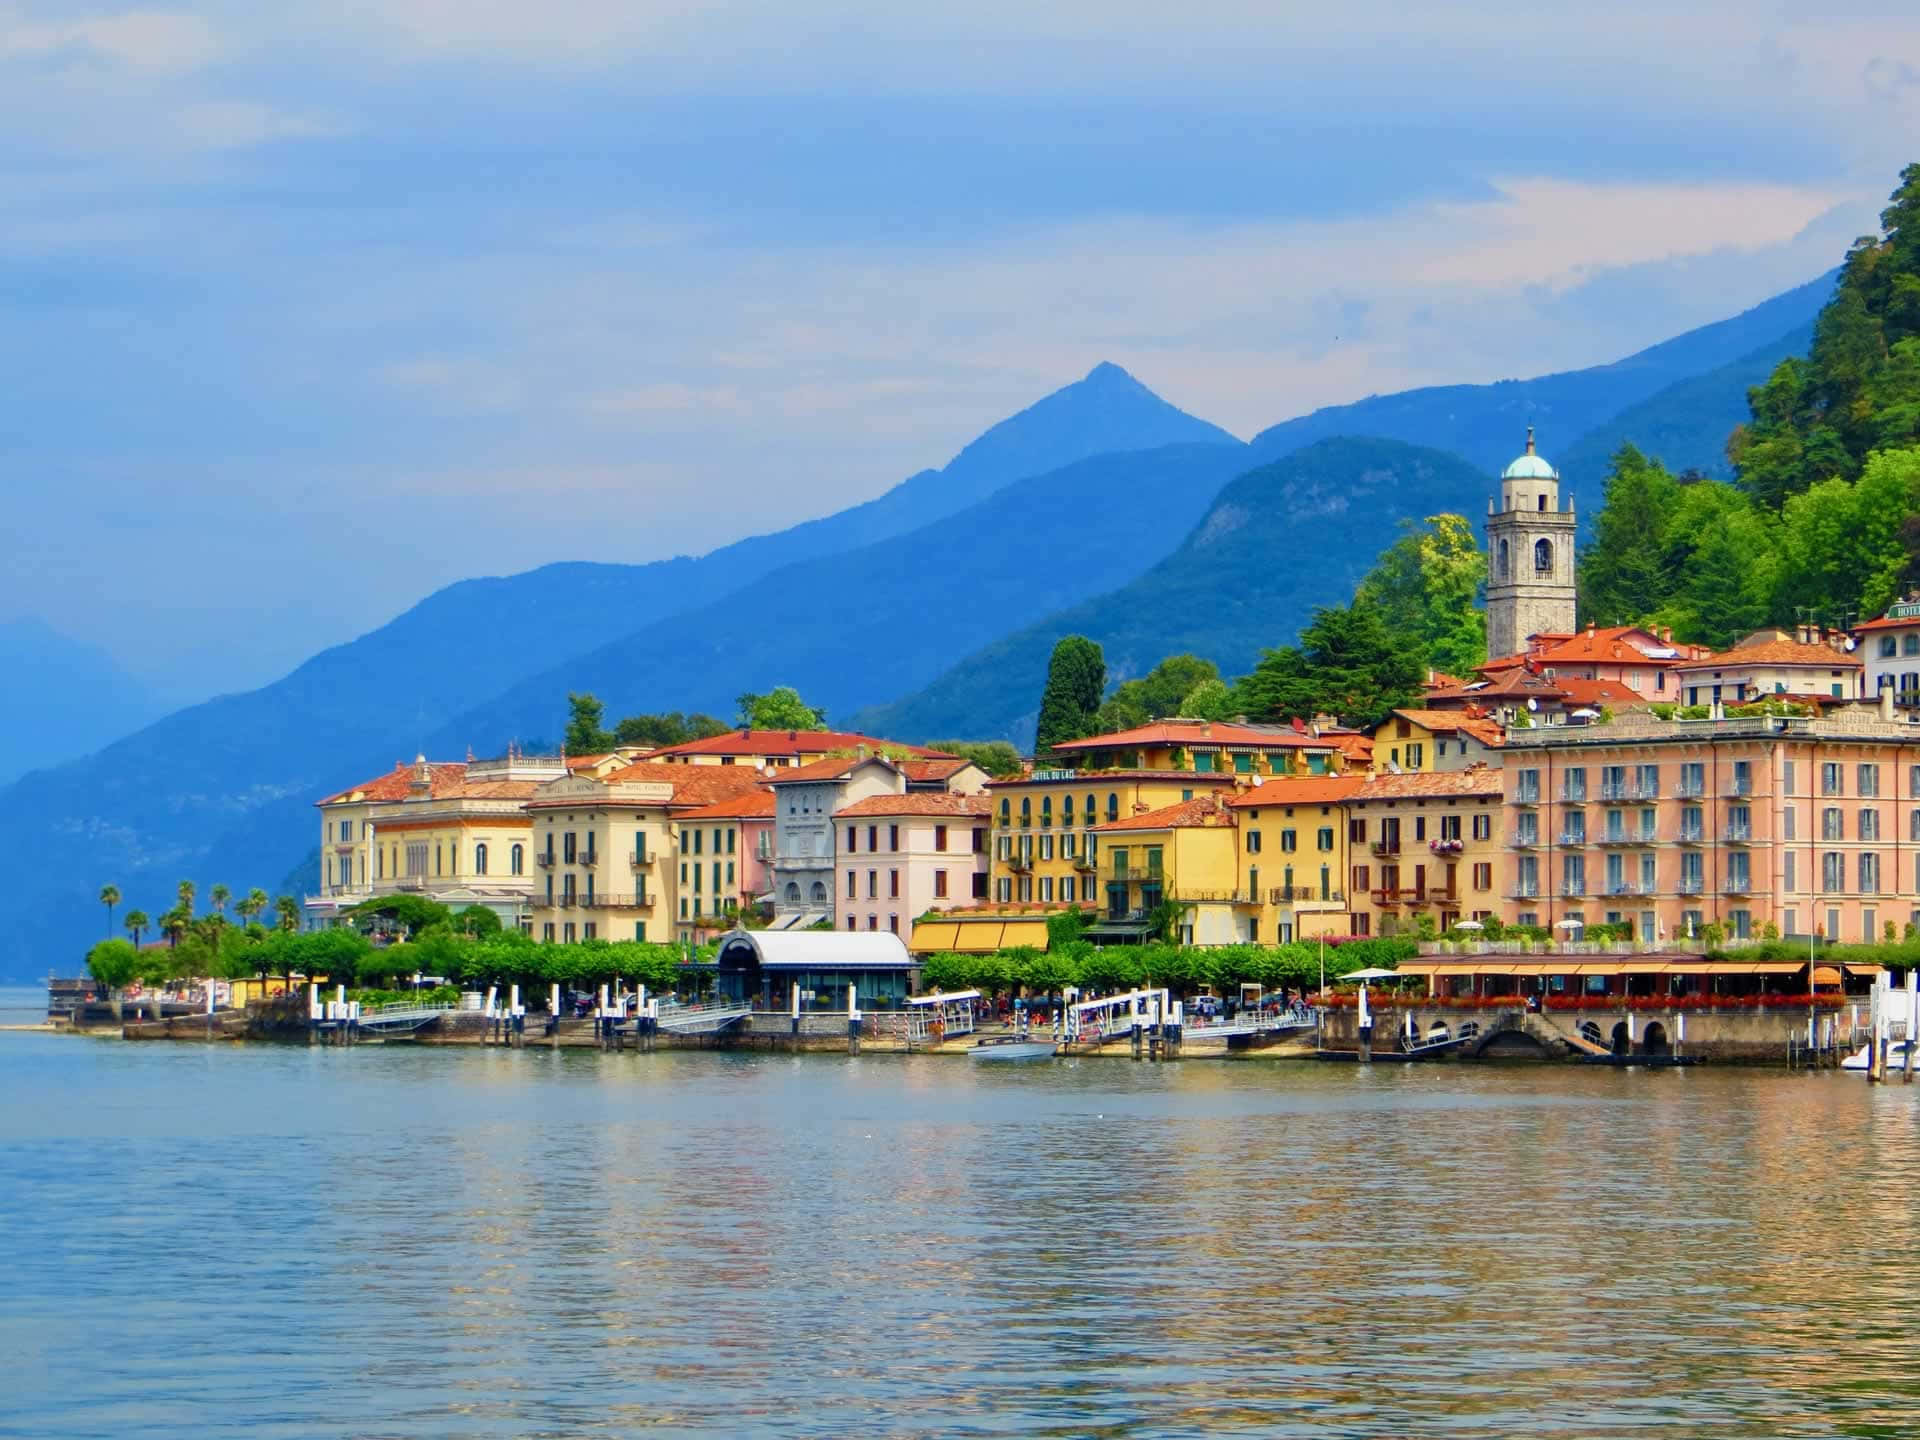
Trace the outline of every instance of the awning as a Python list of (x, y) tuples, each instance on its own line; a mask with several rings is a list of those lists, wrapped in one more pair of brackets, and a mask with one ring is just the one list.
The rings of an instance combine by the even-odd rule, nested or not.
[(1861, 964), (1848, 962), (1844, 966), (1846, 973), (1856, 975), (1876, 975), (1882, 972), (1884, 967), (1874, 964)]
[(911, 937), (911, 947), (915, 952), (953, 950), (960, 925), (950, 922), (926, 922), (914, 925)]
[(1829, 966), (1817, 966), (1812, 973), (1812, 982), (1814, 986), (1839, 986), (1842, 982), (1842, 975), (1839, 967)]

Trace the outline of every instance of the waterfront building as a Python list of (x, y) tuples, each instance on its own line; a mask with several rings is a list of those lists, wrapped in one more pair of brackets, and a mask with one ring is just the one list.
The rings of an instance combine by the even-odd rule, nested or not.
[(927, 747), (898, 743), (851, 732), (820, 730), (743, 730), (655, 749), (646, 758), (659, 763), (748, 767), (758, 769), (790, 769), (825, 758), (858, 754), (883, 754), (922, 759), (952, 758)]
[(838, 831), (834, 889), (839, 929), (909, 934), (914, 918), (930, 910), (985, 900), (988, 894), (990, 801), (984, 793), (905, 791), (872, 795), (843, 806), (832, 816)]
[[(674, 937), (678, 923), (725, 919), (738, 908), (740, 897), (739, 827), (702, 825), (680, 830), (681, 818), (723, 800), (742, 797), (764, 783), (760, 771), (743, 767), (667, 765), (646, 760), (601, 775), (571, 775), (548, 782), (526, 805), (533, 836), (532, 862), (539, 876), (533, 897), (532, 932), (539, 940), (568, 942), (589, 939), (665, 941)], [(709, 848), (709, 835), (720, 835), (720, 851)]]
[(1156, 909), (1168, 902), (1182, 906), (1175, 938), (1184, 944), (1223, 945), (1242, 939), (1245, 931), (1237, 922), (1236, 907), (1253, 903), (1238, 887), (1238, 817), (1228, 802), (1231, 792), (1213, 792), (1093, 827), (1100, 849), (1096, 879), (1102, 904), (1097, 933), (1119, 939), (1124, 927), (1136, 927), (1140, 936), (1149, 931)]
[(824, 922), (838, 924), (836, 906), (836, 813), (849, 806), (876, 796), (916, 793), (978, 793), (988, 780), (985, 773), (970, 762), (952, 756), (890, 759), (879, 754), (863, 752), (826, 758), (775, 773), (772, 782), (777, 796), (771, 881), (776, 929), (805, 928)]
[[(721, 906), (694, 907), (697, 896), (690, 885), (680, 887), (674, 904), (676, 938), (697, 939), (700, 933), (726, 923), (729, 912), (737, 916), (753, 912), (772, 913), (771, 866), (773, 851), (776, 798), (770, 786), (759, 785), (676, 817), (680, 855), (684, 856), (706, 855), (709, 868), (715, 857), (723, 857)], [(706, 890), (710, 900), (716, 894), (709, 885)]]
[(1890, 607), (1885, 615), (1858, 626), (1854, 633), (1858, 643), (1854, 653), (1863, 664), (1862, 696), (1875, 699), (1882, 690), (1894, 690), (1897, 704), (1909, 707), (1920, 706), (1920, 596), (1910, 596)]
[(1486, 612), (1488, 654), (1501, 657), (1522, 651), (1531, 635), (1572, 634), (1576, 623), (1575, 538), (1576, 518), (1571, 500), (1561, 501), (1558, 472), (1536, 452), (1533, 431), (1529, 426), (1525, 451), (1503, 471), (1499, 499), (1489, 501)]
[(1416, 929), (1424, 917), (1439, 934), (1461, 919), (1481, 921), (1498, 912), (1504, 855), (1499, 830), (1504, 792), (1501, 770), (1478, 766), (1460, 771), (1370, 775), (1341, 802), (1346, 818), (1349, 851), (1348, 912), (1350, 934), (1391, 935)]
[(1496, 764), (1503, 737), (1502, 725), (1484, 715), (1463, 709), (1395, 709), (1372, 733), (1371, 768), (1382, 773), (1410, 773), (1465, 769), (1472, 765)]
[(1889, 691), (1880, 706), (1846, 705), (1822, 718), (1766, 715), (1663, 721), (1647, 713), (1626, 714), (1610, 724), (1509, 733), (1505, 750), (1505, 918), (1521, 924), (1624, 923), (1642, 940), (1691, 938), (1716, 923), (1733, 939), (1819, 934), (1831, 940), (1871, 941), (1920, 919), (1920, 726), (1894, 711)]
[(1280, 943), (1348, 933), (1354, 928), (1347, 909), (1345, 884), (1348, 868), (1348, 828), (1344, 802), (1368, 783), (1364, 772), (1340, 776), (1270, 781), (1235, 794), (1229, 802), (1238, 819), (1236, 938), (1249, 943)]
[(510, 754), (486, 761), (428, 762), (425, 757), (321, 799), (320, 887), (303, 901), (308, 926), (335, 925), (349, 908), (371, 898), (403, 893), (420, 895), (457, 909), (476, 904), (491, 910), (509, 927), (527, 927), (534, 890), (531, 829), (525, 806), (544, 784), (565, 776), (567, 763), (560, 757)]
[(1862, 698), (1862, 664), (1854, 639), (1837, 632), (1829, 636), (1804, 627), (1794, 636), (1778, 630), (1757, 631), (1729, 650), (1690, 661), (1676, 669), (1680, 700), (1688, 706), (1722, 704), (1736, 705), (1774, 696), (1810, 696), (1824, 701)]
[(776, 1013), (791, 1010), (797, 989), (800, 1011), (846, 1011), (850, 989), (856, 993), (862, 1011), (898, 1009), (917, 988), (918, 969), (901, 938), (888, 931), (849, 933), (762, 930), (731, 932), (720, 939), (715, 959), (717, 998)]

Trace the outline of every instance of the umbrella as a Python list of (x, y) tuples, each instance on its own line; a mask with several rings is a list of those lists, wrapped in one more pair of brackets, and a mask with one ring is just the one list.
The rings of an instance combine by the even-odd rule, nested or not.
[(1586, 921), (1578, 919), (1568, 918), (1557, 922), (1555, 928), (1566, 929), (1577, 929), (1584, 928)]
[(1484, 925), (1480, 922), (1473, 920), (1457, 921), (1452, 928), (1457, 931), (1465, 931), (1478, 932), (1484, 930)]
[(1374, 967), (1369, 967), (1342, 975), (1338, 978), (1348, 981), (1362, 981), (1382, 979), (1395, 979), (1404, 978), (1397, 971)]

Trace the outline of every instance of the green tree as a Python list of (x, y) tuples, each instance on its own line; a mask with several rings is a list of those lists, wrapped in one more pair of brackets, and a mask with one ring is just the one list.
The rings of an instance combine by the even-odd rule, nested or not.
[(139, 963), (139, 955), (135, 946), (124, 940), (113, 938), (97, 942), (88, 952), (86, 963), (91, 977), (108, 991), (114, 1003), (116, 1021), (122, 1018), (122, 992), (135, 976)]
[(177, 890), (179, 912), (188, 920), (193, 919), (196, 888), (193, 881), (187, 880), (179, 883)]
[(1199, 683), (1181, 702), (1178, 711), (1181, 716), (1212, 721), (1228, 720), (1238, 713), (1233, 692), (1225, 682), (1216, 677)]
[(1106, 669), (1101, 646), (1084, 636), (1072, 635), (1058, 640), (1052, 652), (1037, 721), (1036, 753), (1048, 755), (1056, 744), (1094, 734), (1093, 723), (1105, 686)]
[(1874, 454), (1856, 483), (1837, 478), (1822, 481), (1787, 499), (1781, 514), (1781, 571), (1776, 614), (1791, 614), (1800, 606), (1828, 613), (1850, 612), (1863, 617), (1878, 614), (1897, 596), (1912, 564), (1907, 549), (1907, 519), (1920, 509), (1920, 449)]
[(231, 889), (223, 883), (217, 883), (210, 888), (209, 897), (216, 926), (222, 926), (225, 922), (225, 909), (231, 898)]
[(131, 942), (137, 950), (145, 930), (151, 922), (147, 913), (143, 910), (135, 908), (128, 911), (123, 918), (122, 925), (129, 933)]
[(235, 903), (235, 909), (244, 922), (252, 923), (269, 907), (269, 898), (263, 889), (256, 887), (249, 891), (248, 895)]
[(1461, 515), (1445, 513), (1426, 517), (1423, 526), (1403, 521), (1402, 536), (1382, 554), (1355, 591), (1354, 606), (1376, 609), (1385, 628), (1416, 651), (1415, 663), (1460, 675), (1468, 674), (1485, 661), (1485, 619), (1477, 603), (1486, 565), (1470, 522)]
[(1007, 778), (1019, 775), (1022, 770), (1021, 757), (1013, 745), (1005, 741), (972, 741), (942, 740), (932, 742), (929, 748), (966, 759), (994, 778)]
[(614, 728), (613, 739), (617, 745), (649, 746), (658, 747), (675, 745), (728, 733), (730, 727), (715, 717), (700, 712), (688, 715), (676, 711), (657, 714), (645, 714), (626, 717)]
[(274, 903), (274, 909), (278, 919), (280, 930), (289, 932), (298, 930), (300, 921), (300, 904), (293, 896), (283, 895), (278, 897)]
[(108, 884), (101, 888), (99, 899), (107, 911), (107, 933), (110, 938), (114, 931), (113, 913), (123, 896), (116, 885)]
[(1133, 728), (1161, 718), (1192, 713), (1183, 708), (1187, 697), (1206, 682), (1221, 678), (1215, 662), (1188, 653), (1165, 657), (1145, 675), (1121, 682), (1100, 706), (1089, 733), (1106, 734)]
[(1650, 623), (1671, 597), (1678, 577), (1670, 570), (1669, 526), (1682, 489), (1665, 470), (1630, 444), (1615, 452), (1605, 484), (1604, 502), (1594, 521), (1593, 539), (1580, 556), (1580, 596), (1585, 619), (1605, 625)]
[(1324, 712), (1361, 727), (1374, 725), (1418, 694), (1425, 676), (1419, 659), (1387, 632), (1376, 611), (1368, 607), (1319, 607), (1301, 637), (1300, 646), (1267, 651), (1254, 671), (1239, 682), (1236, 693), (1240, 712), (1261, 720), (1305, 719)]
[(738, 697), (739, 725), (743, 728), (757, 730), (792, 730), (811, 731), (825, 729), (827, 722), (826, 712), (807, 705), (796, 689), (790, 686), (780, 686), (765, 694), (746, 692)]
[(615, 737), (602, 727), (604, 704), (594, 694), (568, 692), (570, 717), (563, 740), (568, 753), (576, 755), (606, 753), (614, 747)]

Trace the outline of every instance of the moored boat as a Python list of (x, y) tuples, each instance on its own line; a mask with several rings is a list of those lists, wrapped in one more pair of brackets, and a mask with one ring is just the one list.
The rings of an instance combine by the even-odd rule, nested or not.
[(972, 1059), (980, 1061), (1005, 1062), (1039, 1060), (1053, 1058), (1057, 1052), (1057, 1044), (1050, 1038), (1045, 1039), (1028, 1036), (1010, 1035), (981, 1038), (968, 1052)]

